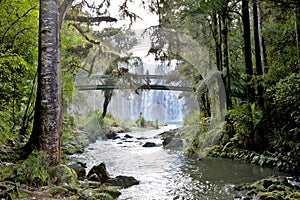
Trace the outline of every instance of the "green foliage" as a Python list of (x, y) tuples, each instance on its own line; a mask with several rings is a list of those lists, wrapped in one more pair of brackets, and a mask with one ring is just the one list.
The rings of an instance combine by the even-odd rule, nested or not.
[(298, 73), (294, 73), (289, 76), (281, 80), (274, 86), (268, 89), (268, 94), (269, 98), (268, 98), (270, 105), (271, 121), (273, 128), (272, 135), (274, 135), (276, 139), (273, 140), (273, 143), (279, 146), (290, 141), (295, 142), (295, 143), (300, 142), (300, 96), (299, 92), (300, 90), (300, 76)]
[(102, 112), (98, 109), (96, 109), (96, 110), (89, 113), (88, 117), (87, 126), (89, 126), (93, 128), (100, 128), (104, 125), (104, 121), (102, 117)]
[(295, 14), (293, 9), (289, 9), (279, 6), (269, 5), (274, 7), (271, 9), (266, 7), (267, 13), (265, 17), (266, 23), (264, 23), (263, 35), (265, 39), (267, 60), (268, 65), (266, 71), (268, 72), (266, 75), (266, 82), (269, 84), (276, 84), (277, 81), (286, 77), (290, 75), (290, 73), (298, 73), (299, 68), (300, 60), (299, 56), (296, 56), (298, 50), (297, 50), (295, 30)]
[(114, 198), (108, 193), (103, 192), (101, 193), (98, 195), (97, 194), (98, 198), (99, 198), (107, 200), (114, 200)]
[(19, 168), (17, 170), (17, 180), (21, 182), (22, 183), (28, 184), (36, 187), (46, 185), (49, 177), (47, 171), (45, 167), (45, 163), (43, 163), (42, 159), (44, 156), (42, 152), (34, 150), (28, 158), (21, 163)]
[(107, 127), (109, 126), (108, 123), (109, 123), (107, 119), (106, 120), (102, 118), (102, 114), (98, 109), (94, 111), (90, 111), (85, 115), (71, 116), (67, 114), (64, 115), (63, 120), (62, 146), (62, 151), (64, 154), (73, 154), (82, 152), (85, 146), (89, 143), (93, 141), (98, 137), (105, 132)]
[(184, 125), (182, 129), (181, 128), (181, 132), (183, 132), (183, 137), (185, 142), (184, 148), (186, 153), (191, 155), (199, 152), (199, 150), (204, 144), (205, 146), (205, 137), (208, 130), (208, 118), (204, 117), (205, 116), (198, 111), (193, 111), (193, 112), (189, 114), (189, 116), (185, 118)]
[(64, 23), (60, 32), (61, 44), (61, 67), (62, 75), (61, 77), (63, 85), (62, 84), (63, 96), (64, 96), (63, 101), (64, 107), (68, 107), (68, 104), (72, 97), (74, 89), (74, 77), (80, 68), (83, 60), (85, 59), (89, 52), (89, 50), (92, 46), (91, 44), (87, 44), (87, 41), (83, 40), (82, 36), (78, 33), (68, 23)]
[(142, 113), (141, 111), (138, 119), (136, 123), (137, 125), (141, 127), (145, 127), (146, 125), (146, 121), (144, 117), (143, 118)]
[(256, 144), (254, 133), (257, 126), (262, 118), (263, 114), (261, 110), (257, 107), (255, 103), (251, 104), (244, 104), (240, 106), (236, 106), (232, 109), (227, 112), (227, 119), (226, 126), (227, 128), (231, 126), (231, 134), (230, 138), (231, 141), (235, 142), (245, 148), (253, 148)]
[(32, 120), (32, 114), (34, 98), (34, 92), (33, 92), (35, 84), (34, 79), (36, 71), (37, 61), (38, 22), (38, 2), (33, 0), (26, 1), (22, 0), (16, 0), (12, 1), (0, 1), (0, 8), (1, 17), (0, 26), (0, 98), (0, 124), (1, 140), (0, 142), (11, 146), (15, 146), (7, 143), (6, 138), (16, 138), (16, 136), (11, 136), (11, 133), (21, 133), (23, 136), (30, 131)]

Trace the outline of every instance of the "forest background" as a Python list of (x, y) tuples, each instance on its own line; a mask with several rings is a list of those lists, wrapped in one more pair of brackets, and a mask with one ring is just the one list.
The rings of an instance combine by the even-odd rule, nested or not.
[[(226, 93), (227, 103), (221, 108), (226, 112), (225, 121), (221, 135), (213, 146), (207, 145), (209, 136), (208, 126), (211, 115), (211, 101), (207, 88), (202, 89), (197, 98), (201, 112), (194, 113), (186, 119), (181, 137), (186, 138), (187, 144), (184, 151), (189, 155), (193, 155), (208, 147), (209, 155), (244, 160), (295, 174), (300, 174), (300, 124), (300, 100), (299, 96), (300, 84), (299, 68), (300, 64), (300, 2), (296, 0), (280, 0), (242, 1), (220, 0), (198, 1), (141, 1), (136, 3), (150, 13), (155, 13), (158, 17), (158, 25), (151, 28), (161, 28), (172, 29), (188, 35), (209, 51), (211, 65), (216, 67), (222, 75)], [(74, 132), (74, 119), (66, 111), (72, 101), (74, 88), (74, 76), (80, 70), (93, 74), (93, 63), (88, 66), (82, 64), (90, 50), (96, 47), (108, 54), (102, 44), (121, 32), (130, 32), (130, 26), (111, 27), (95, 30), (90, 27), (106, 23), (117, 23), (119, 19), (109, 16), (108, 7), (115, 2), (105, 0), (98, 4), (93, 4), (86, 1), (50, 1), (20, 0), (7, 1), (3, 0), (0, 3), (1, 16), (0, 33), (0, 130), (1, 136), (0, 141), (1, 161), (10, 162), (25, 158), (35, 149), (42, 150), (44, 161), (49, 167), (58, 165), (61, 161), (61, 139), (68, 141)], [(155, 55), (157, 59), (166, 61), (174, 59), (181, 60), (182, 64), (178, 69), (181, 74), (185, 74), (197, 93), (204, 78), (184, 59), (165, 48), (159, 47), (153, 41), (153, 47), (148, 51)], [(52, 64), (47, 63), (47, 51), (44, 55), (43, 34), (47, 36), (49, 25), (57, 29), (53, 36), (57, 53)], [(124, 1), (120, 6), (120, 20), (125, 18), (134, 23), (139, 17), (127, 5), (129, 1)], [(109, 65), (106, 74), (122, 72), (117, 63), (125, 63), (133, 59), (130, 55), (117, 55), (114, 65)], [(92, 111), (89, 120), (96, 119), (101, 122), (107, 118), (106, 111)], [(44, 25), (39, 17), (43, 12), (45, 18), (54, 16), (47, 15), (49, 9), (53, 9), (56, 23), (52, 24), (46, 18)], [(54, 70), (54, 81), (45, 78), (49, 71)], [(47, 99), (54, 104), (45, 106), (43, 99)], [(112, 93), (107, 93), (105, 97), (109, 104)], [(86, 12), (85, 7), (90, 7), (94, 14)]]

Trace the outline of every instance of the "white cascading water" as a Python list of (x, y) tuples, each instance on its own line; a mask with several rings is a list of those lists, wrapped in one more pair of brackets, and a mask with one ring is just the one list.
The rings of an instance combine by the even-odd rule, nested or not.
[[(188, 97), (179, 97), (181, 93), (180, 91), (163, 90), (143, 90), (135, 91), (134, 89), (128, 90), (120, 90), (116, 89), (108, 106), (108, 112), (111, 112), (115, 116), (122, 119), (130, 119), (137, 120), (141, 114), (147, 120), (155, 122), (157, 120), (162, 123), (181, 123), (192, 107), (192, 103)], [(85, 95), (86, 102), (88, 103), (83, 105), (79, 99), (77, 107), (74, 103), (71, 110), (80, 110), (80, 112), (84, 112), (93, 109), (93, 110), (98, 109), (102, 112), (104, 98), (103, 91), (99, 90), (95, 90), (93, 91), (84, 91), (81, 93)], [(176, 67), (167, 66), (160, 64), (155, 65), (151, 64), (152, 65), (143, 66), (129, 67), (129, 72), (133, 74), (140, 74), (145, 75), (148, 69), (150, 75), (165, 75)]]
[(109, 106), (109, 111), (113, 113), (114, 115), (124, 119), (129, 118), (134, 119), (138, 119), (140, 112), (146, 120), (164, 122), (169, 123), (174, 122), (174, 123), (183, 121), (182, 113), (182, 109), (181, 102), (178, 98), (179, 92), (169, 91), (150, 90), (150, 91), (144, 90), (146, 91), (142, 91), (140, 95), (136, 94), (129, 94), (128, 98), (128, 93), (116, 92), (111, 102), (111, 106)]
[[(141, 113), (143, 117), (147, 120), (154, 121), (158, 120), (159, 122), (166, 123), (179, 123), (183, 121), (183, 112), (182, 108), (184, 103), (184, 99), (178, 99), (180, 92), (176, 91), (162, 90), (145, 90), (139, 91), (139, 95), (133, 92), (115, 90), (115, 92), (110, 103), (108, 110), (114, 115), (124, 119), (138, 119)], [(159, 65), (155, 66), (151, 65), (152, 69), (149, 67), (141, 67), (130, 69), (131, 73), (145, 74), (144, 71), (149, 70), (151, 75), (163, 75), (167, 74), (171, 67), (161, 66)]]

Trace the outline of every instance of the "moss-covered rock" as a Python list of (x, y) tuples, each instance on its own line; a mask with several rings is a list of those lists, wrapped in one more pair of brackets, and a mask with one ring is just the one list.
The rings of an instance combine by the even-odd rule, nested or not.
[(86, 165), (86, 164), (80, 162), (76, 162), (76, 163), (69, 164), (68, 167), (72, 169), (76, 172), (78, 179), (84, 179), (86, 175), (86, 169), (85, 171)]
[(62, 196), (68, 193), (69, 192), (67, 188), (60, 186), (55, 186), (50, 188), (49, 188), (48, 192), (53, 196)]
[(65, 165), (60, 165), (62, 166), (53, 167), (47, 170), (50, 176), (51, 182), (52, 184), (61, 185), (66, 185), (70, 187), (71, 188), (76, 188), (77, 182), (77, 175), (75, 171)]
[(297, 185), (290, 183), (286, 177), (275, 176), (259, 180), (253, 183), (247, 184), (241, 184), (234, 187), (235, 191), (244, 191), (244, 192), (247, 196), (248, 197), (254, 197), (260, 199), (266, 200), (289, 199), (299, 199), (298, 197), (300, 194), (298, 189), (297, 191)]
[(107, 189), (99, 188), (101, 189), (85, 189), (81, 191), (81, 196), (83, 199), (94, 200), (104, 199), (105, 200), (113, 200), (118, 197), (121, 193), (120, 192)]

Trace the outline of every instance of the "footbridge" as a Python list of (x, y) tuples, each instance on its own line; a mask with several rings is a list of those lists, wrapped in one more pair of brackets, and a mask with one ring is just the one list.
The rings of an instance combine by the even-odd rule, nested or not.
[(186, 80), (170, 80), (170, 77), (166, 75), (143, 75), (127, 73), (123, 75), (94, 75), (87, 77), (75, 77), (75, 86), (77, 89), (82, 91), (87, 90), (102, 90), (125, 89), (131, 89), (136, 91), (141, 90), (164, 90), (183, 91), (190, 92), (194, 91), (193, 89)]

